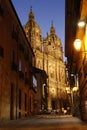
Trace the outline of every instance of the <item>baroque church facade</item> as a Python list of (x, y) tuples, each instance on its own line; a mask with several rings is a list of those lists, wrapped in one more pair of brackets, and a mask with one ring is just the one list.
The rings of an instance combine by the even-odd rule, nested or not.
[(60, 109), (64, 107), (66, 107), (66, 66), (63, 59), (63, 52), (62, 45), (61, 41), (56, 34), (55, 28), (54, 27), (52, 22), (50, 29), (50, 34), (47, 33), (47, 36), (44, 38), (42, 38), (41, 30), (40, 27), (35, 20), (34, 14), (31, 7), (28, 20), (25, 26), (24, 25), (24, 30), (28, 39), (28, 40), (30, 43), (32, 48), (35, 55), (35, 67), (45, 71), (48, 76), (47, 83), (47, 91), (48, 95), (47, 100), (47, 104), (48, 110), (56, 110)]

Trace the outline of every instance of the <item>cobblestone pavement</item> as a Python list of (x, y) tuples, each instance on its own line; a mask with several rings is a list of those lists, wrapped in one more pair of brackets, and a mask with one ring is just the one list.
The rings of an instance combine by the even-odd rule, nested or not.
[(0, 121), (0, 130), (87, 130), (87, 124), (83, 122), (79, 119), (75, 117), (73, 117), (69, 115), (60, 116), (54, 115), (39, 115), (37, 116), (31, 117), (22, 119), (7, 121)]

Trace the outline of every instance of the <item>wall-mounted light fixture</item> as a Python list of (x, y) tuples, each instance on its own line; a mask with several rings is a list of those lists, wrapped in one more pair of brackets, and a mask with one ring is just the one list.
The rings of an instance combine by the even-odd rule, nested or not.
[[(84, 55), (83, 62), (83, 67), (85, 77), (87, 74), (87, 18), (86, 18), (82, 20), (81, 19), (78, 23), (78, 27), (81, 28), (82, 28), (86, 31), (85, 32), (83, 39), (83, 42), (81, 42), (81, 40), (80, 39), (76, 39), (74, 42), (74, 46), (76, 50), (80, 51), (80, 53), (82, 53)], [(84, 48), (81, 52), (81, 50), (82, 43), (84, 44), (83, 47)]]
[(86, 20), (80, 20), (77, 25), (79, 26), (77, 27), (82, 27), (82, 28), (86, 25), (86, 21), (85, 23)]
[(74, 45), (75, 49), (79, 51), (81, 48), (81, 40), (80, 39), (76, 39), (74, 42)]
[[(85, 30), (84, 41), (84, 51), (87, 51), (87, 17), (83, 17), (85, 18), (80, 20), (79, 21), (77, 24), (79, 28), (83, 28)], [(80, 50), (81, 49), (81, 45), (82, 43), (80, 39), (76, 39), (74, 42), (74, 46), (76, 50)]]

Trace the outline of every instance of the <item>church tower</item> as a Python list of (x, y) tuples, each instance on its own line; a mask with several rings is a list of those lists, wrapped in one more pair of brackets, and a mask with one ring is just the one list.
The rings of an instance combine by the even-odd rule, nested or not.
[(47, 79), (49, 80), (48, 83), (48, 90), (49, 94), (48, 99), (48, 108), (52, 110), (56, 110), (61, 108), (64, 107), (64, 100), (67, 100), (65, 99), (66, 97), (66, 93), (65, 95), (66, 91), (65, 89), (66, 87), (66, 71), (65, 73), (66, 68), (65, 64), (63, 60), (63, 52), (62, 45), (61, 41), (56, 34), (55, 27), (54, 29), (53, 23), (51, 23), (50, 32), (50, 34), (47, 33), (47, 35), (45, 39), (44, 40), (44, 68), (47, 73), (49, 78)]
[(66, 68), (65, 64), (63, 60), (63, 54), (62, 45), (61, 41), (56, 34), (55, 27), (54, 29), (53, 22), (51, 24), (50, 30), (50, 34), (47, 33), (47, 35), (42, 41), (42, 36), (41, 31), (39, 26), (36, 22), (34, 17), (34, 13), (32, 11), (32, 7), (30, 10), (28, 22), (26, 24), (24, 28), (26, 35), (32, 47), (36, 57), (36, 67), (42, 70), (44, 69), (46, 72), (48, 76), (48, 106), (48, 110), (56, 110), (61, 109), (65, 105), (64, 103), (66, 99), (66, 89), (65, 91), (66, 85), (66, 76), (65, 72)]
[(26, 35), (31, 45), (31, 47), (32, 47), (34, 52), (37, 50), (41, 51), (42, 48), (41, 43), (42, 43), (41, 30), (39, 26), (36, 22), (34, 17), (34, 13), (32, 11), (32, 7), (31, 7), (29, 15), (29, 17), (28, 21), (25, 26), (24, 29), (26, 33)]

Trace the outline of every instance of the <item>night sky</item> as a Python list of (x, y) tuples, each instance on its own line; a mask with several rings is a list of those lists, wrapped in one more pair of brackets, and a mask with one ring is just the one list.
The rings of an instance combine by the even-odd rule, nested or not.
[(65, 34), (65, 0), (12, 0), (12, 2), (15, 8), (22, 25), (24, 26), (27, 22), (28, 21), (28, 17), (30, 10), (31, 6), (35, 17), (35, 19), (38, 25), (40, 26), (42, 34), (42, 37), (45, 37), (47, 32), (49, 33), (50, 31), (50, 29), (52, 21), (53, 21), (53, 24), (55, 28), (57, 36), (61, 39), (62, 44), (63, 48), (64, 51), (65, 49), (64, 50)]

